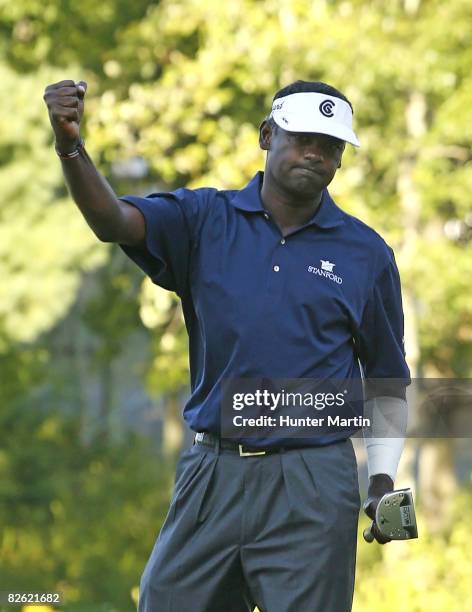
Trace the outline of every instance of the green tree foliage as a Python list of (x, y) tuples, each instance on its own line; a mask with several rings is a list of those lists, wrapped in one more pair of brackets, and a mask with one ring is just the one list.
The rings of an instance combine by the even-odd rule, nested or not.
[(180, 300), (176, 295), (152, 284), (147, 278), (142, 285), (140, 300), (141, 305), (140, 312), (141, 319), (145, 326), (153, 331), (154, 359), (149, 369), (147, 378), (149, 388), (155, 393), (168, 393), (180, 389), (188, 384), (188, 343)]
[(136, 20), (144, 18), (149, 7), (153, 4), (147, 0), (104, 0), (98, 4), (90, 0), (75, 2), (71, 0), (49, 0), (45, 3), (40, 0), (0, 0), (0, 55), (19, 73), (36, 71), (38, 65), (50, 65), (68, 69), (74, 65), (90, 71), (102, 79), (107, 79), (106, 62), (112, 57), (123, 31)]
[(396, 549), (388, 554), (384, 554), (385, 549), (364, 545), (362, 538), (362, 531), (367, 525), (367, 519), (361, 521), (358, 539), (358, 560), (356, 576), (356, 589), (353, 608), (353, 612), (362, 612), (368, 610), (381, 610), (385, 612), (393, 612), (403, 607), (412, 612), (441, 612), (445, 611), (466, 612), (472, 608), (472, 593), (470, 587), (470, 568), (472, 564), (472, 553), (468, 542), (471, 535), (471, 524), (469, 519), (472, 497), (470, 487), (455, 498), (455, 510), (450, 527), (440, 536), (429, 534), (420, 511), (418, 515), (420, 538), (409, 542), (395, 542), (387, 545)]
[(60, 73), (44, 67), (34, 74), (21, 76), (0, 63), (0, 76), (3, 83), (0, 99), (2, 110), (0, 118), (0, 188), (3, 196), (0, 210), (0, 345), (1, 353), (13, 342), (31, 342), (63, 317), (75, 298), (82, 272), (96, 267), (105, 260), (106, 248), (99, 244), (79, 214), (72, 208), (63, 185), (60, 165), (52, 147), (52, 139), (42, 99), (44, 84), (56, 80)]
[(139, 583), (139, 578), (166, 512), (172, 481), (172, 467), (161, 459), (149, 443), (133, 434), (127, 434), (121, 442), (104, 447), (98, 442), (85, 445), (81, 442), (77, 417), (67, 417), (60, 411), (19, 410), (17, 406), (13, 408), (3, 407), (0, 413), (0, 523), (3, 529), (0, 544), (0, 586), (4, 588), (34, 590), (63, 590), (67, 604), (66, 609), (72, 609), (77, 602), (89, 612), (108, 602), (107, 610), (132, 610), (131, 592)]

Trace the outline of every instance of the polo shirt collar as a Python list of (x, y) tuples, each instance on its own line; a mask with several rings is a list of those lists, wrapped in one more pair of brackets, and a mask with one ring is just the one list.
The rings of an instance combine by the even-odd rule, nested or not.
[[(248, 212), (257, 212), (261, 213), (265, 212), (260, 193), (262, 185), (263, 176), (263, 172), (259, 170), (245, 188), (236, 192), (231, 201), (232, 205), (236, 208)], [(344, 224), (343, 213), (334, 202), (326, 189), (324, 189), (322, 195), (322, 199), (318, 209), (313, 217), (306, 225), (314, 224), (321, 228), (326, 229), (338, 226)]]

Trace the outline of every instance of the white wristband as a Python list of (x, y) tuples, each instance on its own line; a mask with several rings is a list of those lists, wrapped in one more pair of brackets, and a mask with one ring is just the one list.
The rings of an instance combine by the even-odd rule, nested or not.
[(363, 428), (364, 441), (367, 454), (368, 472), (369, 477), (378, 474), (387, 474), (395, 481), (398, 465), (404, 446), (407, 426), (408, 410), (407, 402), (401, 398), (383, 396), (372, 399), (365, 403), (364, 414), (370, 421), (370, 427)]

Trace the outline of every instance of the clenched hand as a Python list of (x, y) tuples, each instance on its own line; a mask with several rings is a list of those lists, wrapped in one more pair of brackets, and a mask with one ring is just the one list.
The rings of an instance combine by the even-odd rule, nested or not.
[(57, 148), (62, 152), (67, 153), (73, 151), (76, 147), (80, 140), (80, 125), (84, 112), (84, 99), (87, 88), (86, 82), (80, 81), (76, 83), (71, 80), (64, 80), (46, 87), (43, 97), (47, 106), (51, 124), (55, 134)]

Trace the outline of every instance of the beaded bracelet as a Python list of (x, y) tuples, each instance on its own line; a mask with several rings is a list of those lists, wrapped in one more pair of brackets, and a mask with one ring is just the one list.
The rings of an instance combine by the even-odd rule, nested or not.
[(64, 153), (59, 150), (56, 144), (55, 148), (57, 155), (62, 159), (68, 160), (79, 156), (80, 152), (84, 147), (85, 143), (83, 139), (80, 139), (77, 145), (75, 150), (69, 153)]

